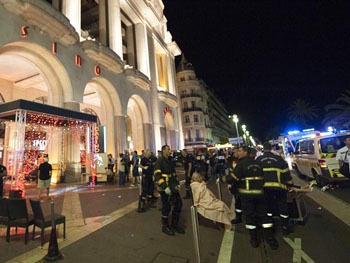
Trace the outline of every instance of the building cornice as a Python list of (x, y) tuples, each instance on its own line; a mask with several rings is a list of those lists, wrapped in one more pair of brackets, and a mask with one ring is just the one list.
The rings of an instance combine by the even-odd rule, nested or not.
[(114, 51), (100, 43), (95, 42), (95, 41), (88, 40), (83, 42), (82, 43), (82, 47), (87, 56), (93, 60), (94, 60), (100, 65), (117, 74), (123, 72), (123, 71), (125, 64), (121, 59)]
[(25, 20), (31, 25), (37, 28), (42, 32), (48, 35), (48, 36), (64, 46), (76, 44), (79, 40), (79, 36), (69, 21), (63, 14), (59, 12), (50, 5), (44, 1), (30, 0), (0, 0), (0, 2), (8, 11), (21, 17)]
[(124, 73), (127, 79), (136, 86), (141, 88), (145, 90), (150, 90), (151, 84), (151, 82), (147, 76), (141, 72), (133, 68), (125, 68), (124, 71)]
[(168, 92), (160, 90), (158, 90), (158, 98), (166, 104), (172, 107), (177, 107), (178, 105), (178, 101), (176, 96)]

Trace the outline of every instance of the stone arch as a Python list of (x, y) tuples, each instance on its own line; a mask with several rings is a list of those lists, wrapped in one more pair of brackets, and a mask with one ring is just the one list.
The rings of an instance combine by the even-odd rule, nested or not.
[(63, 107), (65, 101), (72, 101), (72, 89), (71, 82), (64, 66), (52, 53), (45, 48), (35, 43), (18, 41), (16, 42), (8, 43), (0, 48), (0, 56), (4, 55), (15, 56), (22, 58), (33, 64), (37, 67), (41, 74), (46, 84), (48, 91), (48, 104), (54, 106)]
[[(122, 109), (120, 99), (116, 89), (110, 81), (104, 78), (100, 77), (94, 77), (85, 85), (85, 90), (89, 89), (91, 94), (92, 91), (96, 92), (93, 99), (94, 101), (94, 105), (83, 103), (84, 107), (88, 107), (95, 111), (102, 125), (106, 127), (107, 137), (107, 147), (106, 151), (109, 152), (116, 153), (116, 140), (121, 140), (121, 138), (116, 138), (116, 120), (115, 116), (119, 116), (122, 115)], [(115, 142), (114, 144), (110, 142)]]
[(130, 120), (129, 124), (132, 124), (126, 126), (129, 127), (126, 132), (129, 139), (129, 144), (131, 150), (136, 150), (140, 151), (148, 146), (150, 138), (150, 134), (145, 134), (145, 130), (144, 128), (146, 123), (148, 124), (150, 123), (149, 110), (146, 104), (142, 98), (138, 95), (132, 95), (128, 101), (127, 110), (127, 115)]

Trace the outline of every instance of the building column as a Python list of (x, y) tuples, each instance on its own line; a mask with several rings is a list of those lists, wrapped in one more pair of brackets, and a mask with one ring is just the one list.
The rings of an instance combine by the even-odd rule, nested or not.
[(135, 25), (136, 45), (136, 53), (137, 69), (145, 75), (150, 79), (150, 71), (149, 54), (149, 50), (147, 38), (147, 30), (145, 25), (141, 23)]
[(79, 36), (79, 37), (81, 41), (81, 1), (63, 0), (62, 5), (62, 13), (70, 20), (70, 24), (74, 27)]
[(119, 116), (115, 116), (114, 118), (115, 128), (115, 140), (116, 146), (115, 144), (116, 150), (116, 157), (120, 156), (119, 155), (119, 153), (124, 153), (124, 150), (127, 149), (127, 142), (126, 127), (125, 116), (123, 115)]
[[(81, 179), (81, 171), (80, 148), (80, 141), (79, 134), (77, 134), (73, 131), (66, 129), (62, 135), (63, 145), (64, 149), (61, 150), (64, 152), (63, 160), (64, 166), (64, 178), (64, 182), (70, 183), (68, 182), (79, 182)], [(76, 102), (71, 101), (71, 102), (64, 102), (64, 108), (75, 111), (80, 111), (80, 104)]]
[(106, 14), (107, 14), (106, 4), (106, 0), (99, 0), (98, 4), (99, 12), (99, 42), (106, 46), (107, 46), (107, 24), (107, 18)]
[(108, 21), (109, 29), (108, 33), (109, 41), (109, 48), (110, 48), (121, 58), (123, 58), (122, 45), (122, 39), (121, 22), (120, 1), (118, 0), (114, 0), (112, 1), (108, 1)]
[(144, 142), (144, 148), (147, 149), (152, 149), (150, 150), (154, 151), (154, 146), (155, 145), (151, 144), (151, 139), (152, 125), (149, 123), (143, 123)]

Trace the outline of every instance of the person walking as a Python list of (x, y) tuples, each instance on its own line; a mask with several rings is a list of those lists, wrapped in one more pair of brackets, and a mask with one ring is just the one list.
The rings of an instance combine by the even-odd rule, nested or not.
[(272, 150), (272, 145), (268, 142), (264, 142), (263, 147), (264, 153), (256, 159), (259, 164), (263, 169), (264, 175), (264, 193), (267, 206), (267, 214), (272, 220), (273, 212), (277, 209), (278, 214), (281, 220), (282, 234), (285, 235), (291, 234), (292, 230), (289, 224), (289, 217), (287, 199), (287, 192), (289, 187), (293, 186), (293, 182), (287, 162), (280, 156), (273, 153)]
[(49, 161), (48, 157), (44, 157), (44, 162), (39, 165), (38, 172), (38, 199), (40, 199), (44, 186), (46, 189), (46, 196), (49, 197), (50, 186), (51, 182), (52, 169), (52, 165), (47, 161)]
[[(169, 159), (170, 153), (170, 147), (167, 145), (162, 145), (162, 154), (157, 160), (155, 164), (154, 171), (154, 176), (156, 184), (161, 196), (162, 208), (161, 216), (162, 218), (162, 231), (166, 234), (171, 236), (175, 235), (175, 232), (183, 234), (186, 231), (178, 225), (182, 206), (182, 200), (179, 191), (180, 187), (179, 182), (177, 178), (175, 168), (172, 163)], [(172, 215), (171, 228), (169, 225), (169, 215), (171, 211), (172, 207)]]
[(262, 168), (257, 161), (249, 157), (250, 152), (250, 148), (246, 146), (241, 146), (238, 151), (239, 160), (233, 172), (233, 176), (239, 180), (238, 189), (242, 204), (243, 210), (246, 216), (246, 227), (249, 231), (250, 235), (250, 243), (253, 248), (257, 248), (260, 244), (260, 240), (258, 237), (257, 228), (261, 225), (264, 231), (264, 236), (271, 249), (276, 250), (279, 246), (277, 241), (274, 236), (272, 219), (267, 216), (266, 204), (265, 204), (263, 184), (264, 174)]

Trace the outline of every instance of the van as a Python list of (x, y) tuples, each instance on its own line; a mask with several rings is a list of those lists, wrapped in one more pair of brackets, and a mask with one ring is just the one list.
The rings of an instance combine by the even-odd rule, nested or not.
[(329, 184), (349, 181), (349, 179), (339, 172), (339, 165), (336, 159), (336, 154), (339, 149), (345, 146), (345, 138), (350, 135), (350, 131), (346, 133), (341, 133), (322, 136), (317, 136), (313, 138), (299, 140), (296, 145), (293, 153), (291, 162), (293, 168), (297, 173), (301, 177), (305, 176), (311, 179), (315, 179), (319, 187)]

